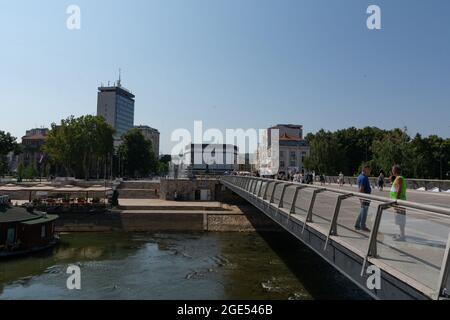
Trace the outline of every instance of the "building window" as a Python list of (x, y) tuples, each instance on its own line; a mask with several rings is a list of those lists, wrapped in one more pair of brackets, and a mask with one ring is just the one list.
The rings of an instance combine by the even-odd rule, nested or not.
[(46, 236), (46, 227), (47, 226), (43, 225), (41, 227), (41, 238), (45, 238)]
[(296, 159), (296, 152), (295, 151), (291, 151), (290, 154), (290, 159), (295, 161)]
[(285, 163), (284, 160), (281, 160), (280, 163), (280, 167), (283, 168), (285, 167)]
[(6, 242), (9, 244), (14, 244), (15, 242), (15, 228), (8, 228), (7, 231), (7, 235)]

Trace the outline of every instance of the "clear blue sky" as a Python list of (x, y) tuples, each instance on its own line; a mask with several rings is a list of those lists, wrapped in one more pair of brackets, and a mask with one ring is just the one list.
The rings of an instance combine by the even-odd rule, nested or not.
[[(390, 128), (407, 126), (410, 133), (437, 134), (450, 137), (450, 1), (442, 0), (427, 1), (301, 0), (135, 0), (128, 1), (108, 0), (28, 0), (0, 0), (0, 75), (1, 101), (0, 129), (21, 137), (27, 128), (45, 126), (70, 115), (95, 114), (97, 87), (100, 83), (116, 80), (119, 67), (123, 69), (123, 85), (136, 93), (135, 123), (153, 126), (161, 131), (162, 152), (170, 152), (170, 133), (177, 128), (193, 129), (193, 120), (203, 120), (206, 128), (264, 128), (279, 123), (304, 124), (306, 132), (314, 132), (322, 128), (331, 130), (351, 126), (362, 127), (368, 125)], [(366, 10), (369, 4), (378, 4), (382, 11), (382, 31), (371, 31), (366, 28)], [(66, 7), (71, 4), (78, 4), (82, 11), (81, 31), (69, 31), (66, 27)]]

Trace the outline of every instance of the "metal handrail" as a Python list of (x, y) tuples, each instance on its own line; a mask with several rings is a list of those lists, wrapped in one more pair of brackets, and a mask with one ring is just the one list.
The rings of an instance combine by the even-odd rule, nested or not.
[[(269, 203), (274, 205), (278, 212), (283, 206), (283, 200), (286, 189), (290, 186), (296, 186), (293, 201), (288, 211), (288, 220), (294, 212), (295, 214), (295, 204), (300, 190), (309, 188), (314, 190), (311, 198), (307, 216), (303, 224), (302, 234), (307, 224), (312, 223), (313, 209), (317, 194), (326, 191), (338, 194), (336, 203), (325, 243), (324, 250), (326, 250), (330, 239), (338, 236), (337, 232), (338, 218), (342, 201), (348, 198), (355, 197), (362, 199), (380, 202), (378, 206), (374, 224), (369, 239), (369, 244), (363, 262), (361, 274), (363, 277), (366, 265), (370, 258), (377, 258), (377, 238), (381, 220), (384, 210), (393, 207), (398, 206), (426, 211), (435, 214), (450, 217), (450, 209), (400, 200), (394, 200), (384, 197), (365, 194), (357, 192), (353, 193), (343, 190), (294, 182), (277, 180), (257, 177), (231, 176), (224, 176), (222, 180), (234, 180), (234, 184), (238, 182), (237, 187), (251, 194), (254, 198), (266, 200), (267, 193), (270, 183), (274, 183), (270, 198)], [(440, 272), (438, 285), (433, 298), (438, 299), (439, 297), (449, 295), (450, 289), (450, 234), (449, 234)], [(275, 204), (274, 197), (276, 190), (276, 186), (283, 184), (282, 192), (278, 204)], [(263, 182), (267, 182), (265, 189), (262, 195)], [(259, 180), (261, 183), (258, 190), (257, 189)]]
[[(425, 189), (435, 188), (439, 188), (439, 190), (450, 190), (450, 180), (423, 179), (406, 178), (405, 180), (407, 185), (407, 189), (416, 189), (420, 187), (425, 187)], [(353, 176), (343, 176), (343, 182), (348, 184), (353, 185), (357, 184), (357, 177)], [(334, 183), (338, 184), (339, 180), (339, 176), (325, 176), (325, 182), (329, 184)], [(368, 177), (370, 182), (375, 185), (377, 184), (378, 177)], [(388, 186), (392, 184), (389, 178), (384, 178), (385, 185)]]
[[(409, 181), (411, 182), (416, 181), (420, 182), (439, 183), (449, 183), (450, 185), (450, 180), (429, 179), (410, 178), (408, 178), (404, 179), (408, 182)], [(355, 176), (344, 176), (344, 179), (350, 179), (357, 180), (357, 177)], [(339, 176), (325, 176), (325, 178), (330, 178), (334, 179), (334, 180), (339, 178)], [(378, 179), (378, 177), (367, 177), (370, 179), (374, 180)], [(385, 178), (385, 181), (389, 181), (389, 178)]]
[[(349, 194), (348, 190), (337, 189), (324, 186), (311, 185), (295, 182), (278, 180), (258, 177), (236, 176), (225, 176), (222, 178), (242, 178), (262, 181), (275, 182), (283, 183), (295, 186), (303, 186), (307, 188), (314, 189), (318, 189), (334, 193), (345, 195)], [(430, 211), (434, 213), (443, 215), (450, 216), (450, 209), (445, 208), (431, 205), (424, 204), (420, 204), (415, 202), (400, 200), (396, 200), (396, 204), (401, 206), (419, 210)], [(385, 197), (367, 194), (356, 192), (351, 192), (354, 196), (362, 199), (375, 201), (382, 202), (391, 202), (392, 199)]]

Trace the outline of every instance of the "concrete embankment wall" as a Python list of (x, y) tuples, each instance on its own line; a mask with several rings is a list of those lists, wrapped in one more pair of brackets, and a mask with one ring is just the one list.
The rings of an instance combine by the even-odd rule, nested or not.
[(216, 179), (200, 179), (196, 180), (178, 179), (161, 179), (160, 190), (160, 199), (165, 200), (176, 200), (177, 197), (178, 200), (189, 201), (201, 200), (200, 197), (202, 191), (208, 191), (208, 195), (209, 199), (202, 199), (210, 201), (217, 199), (216, 194), (220, 185), (220, 181)]
[(119, 194), (119, 198), (126, 199), (160, 199), (160, 183), (155, 181), (126, 181), (121, 183), (118, 189)]
[[(10, 199), (15, 200), (28, 200), (38, 198), (42, 198), (36, 194), (39, 191), (0, 191), (1, 195), (7, 195)], [(84, 191), (82, 192), (71, 192), (70, 195), (71, 198), (85, 198), (87, 194), (89, 198), (98, 198), (102, 199), (105, 198), (105, 191), (100, 192), (96, 191), (89, 191), (88, 193)], [(56, 196), (62, 197), (66, 193), (58, 191), (47, 191), (49, 196), (57, 197)]]
[(281, 229), (264, 215), (249, 206), (232, 211), (196, 210), (134, 210), (114, 211), (110, 213), (92, 214), (62, 214), (56, 224), (56, 230), (60, 232), (102, 232), (115, 231), (138, 232), (171, 231), (216, 231), (225, 232), (278, 231)]

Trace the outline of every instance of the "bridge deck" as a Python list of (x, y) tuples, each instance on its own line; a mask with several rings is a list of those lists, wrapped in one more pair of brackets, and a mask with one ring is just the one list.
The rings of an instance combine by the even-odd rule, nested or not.
[[(379, 224), (375, 224), (379, 205), (390, 200), (375, 197), (371, 198), (367, 223), (370, 229), (375, 228), (376, 233), (355, 230), (354, 225), (360, 210), (360, 196), (353, 196), (342, 200), (336, 216), (336, 233), (329, 238), (348, 248), (355, 254), (377, 265), (385, 271), (423, 293), (426, 297), (437, 298), (442, 288), (443, 276), (441, 272), (443, 266), (448, 269), (448, 244), (450, 229), (450, 216), (418, 208), (404, 206), (406, 210), (406, 240), (397, 242), (395, 236), (400, 232), (396, 220), (397, 213), (393, 207), (386, 208), (380, 215)], [(275, 207), (280, 212), (303, 225), (307, 220), (309, 211), (310, 221), (305, 224), (311, 228), (328, 237), (338, 201), (338, 196), (342, 195), (344, 189), (354, 193), (355, 187), (343, 187), (340, 194), (328, 189), (316, 194), (315, 202), (313, 196), (318, 187), (303, 187), (298, 191), (294, 206), (292, 206), (299, 184), (282, 183), (272, 180), (248, 178), (243, 179), (252, 179), (252, 183), (242, 181), (242, 177), (238, 177), (239, 181), (234, 181), (235, 187), (240, 188), (243, 196), (253, 196), (259, 202), (262, 207)], [(427, 194), (421, 194), (417, 192), (409, 192), (409, 199), (414, 199), (427, 203), (442, 203), (449, 205), (450, 199), (448, 195), (436, 195), (428, 202)], [(376, 247), (376, 255), (368, 255), (371, 236), (375, 237)], [(233, 182), (232, 177), (223, 178), (230, 186)], [(266, 194), (266, 200), (262, 199)]]
[[(407, 196), (408, 200), (414, 202), (421, 203), (449, 208), (450, 208), (450, 193), (444, 192), (438, 193), (423, 191), (412, 190), (408, 189), (407, 192)], [(340, 188), (344, 190), (347, 190), (351, 192), (355, 192), (357, 188), (355, 185), (349, 185), (347, 184), (341, 187), (337, 184), (327, 184), (325, 185), (334, 188)], [(380, 191), (376, 188), (373, 188), (373, 194), (375, 195), (387, 197), (389, 196), (389, 188), (384, 188), (384, 191)]]

